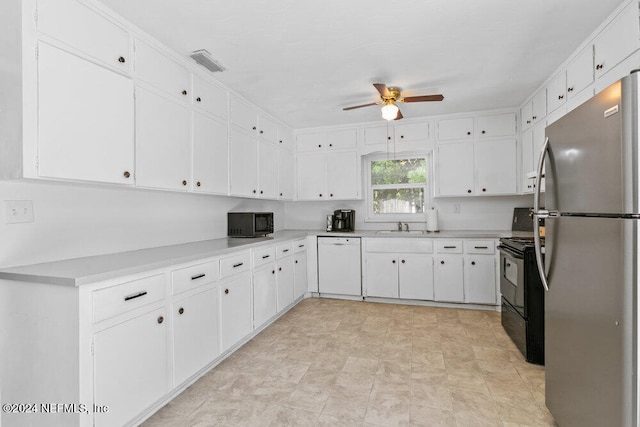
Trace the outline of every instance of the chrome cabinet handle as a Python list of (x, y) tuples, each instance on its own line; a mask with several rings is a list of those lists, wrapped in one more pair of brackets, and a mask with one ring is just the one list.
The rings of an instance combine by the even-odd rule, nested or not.
[(541, 219), (548, 218), (550, 214), (548, 210), (540, 210), (540, 189), (542, 176), (542, 172), (549, 143), (549, 139), (547, 136), (542, 148), (538, 162), (536, 181), (535, 179), (534, 204), (533, 224), (534, 232), (534, 242), (536, 261), (542, 284), (547, 293), (549, 290), (548, 283), (542, 259), (541, 244), (538, 227), (538, 220)]

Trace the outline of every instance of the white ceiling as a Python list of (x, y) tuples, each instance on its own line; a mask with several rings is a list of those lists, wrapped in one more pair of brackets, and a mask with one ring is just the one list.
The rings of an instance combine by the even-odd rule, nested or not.
[(179, 53), (187, 54), (197, 49), (206, 49), (228, 69), (214, 75), (221, 81), (278, 118), (296, 128), (381, 120), (379, 106), (344, 112), (342, 107), (378, 101), (377, 93), (371, 83), (379, 82), (401, 87), (404, 96), (442, 93), (446, 99), (441, 103), (400, 104), (405, 118), (456, 112), (518, 106), (550, 75), (619, 4), (621, 0), (267, 0), (102, 0), (105, 4)]

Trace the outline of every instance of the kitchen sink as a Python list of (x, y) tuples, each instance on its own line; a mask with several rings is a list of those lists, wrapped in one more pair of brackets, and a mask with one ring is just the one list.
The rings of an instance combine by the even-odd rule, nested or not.
[(380, 234), (401, 235), (411, 235), (424, 234), (424, 230), (412, 230), (408, 231), (400, 230), (381, 230), (376, 232), (376, 234)]

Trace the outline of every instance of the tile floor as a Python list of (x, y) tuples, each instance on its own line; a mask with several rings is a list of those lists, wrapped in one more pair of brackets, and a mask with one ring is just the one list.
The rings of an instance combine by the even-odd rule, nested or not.
[(147, 426), (391, 426), (399, 425), (440, 426), (554, 426), (553, 419), (544, 406), (544, 368), (527, 363), (502, 329), (498, 312), (359, 302), (312, 298), (303, 301), (169, 403), (142, 425)]

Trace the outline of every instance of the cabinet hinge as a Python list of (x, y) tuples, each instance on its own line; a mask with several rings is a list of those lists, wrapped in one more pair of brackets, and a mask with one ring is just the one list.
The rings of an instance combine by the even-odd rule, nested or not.
[(91, 344), (90, 350), (91, 352), (92, 357), (94, 354), (94, 343), (92, 339)]
[(35, 161), (35, 167), (37, 171), (39, 168), (39, 158), (36, 154)]
[(38, 10), (37, 7), (34, 11), (34, 13), (33, 18), (35, 23), (38, 23)]
[(37, 45), (34, 49), (34, 54), (36, 61), (38, 58), (38, 53), (39, 55), (38, 47)]

